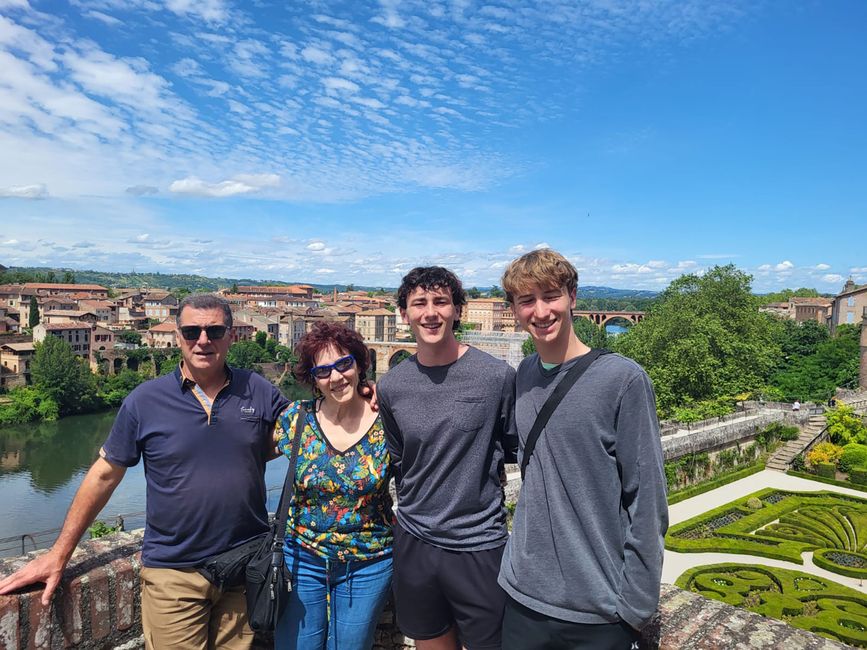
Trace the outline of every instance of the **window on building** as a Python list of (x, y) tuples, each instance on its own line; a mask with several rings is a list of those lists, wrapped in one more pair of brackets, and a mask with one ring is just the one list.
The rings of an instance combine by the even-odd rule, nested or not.
[(854, 296), (850, 296), (847, 300), (847, 306), (850, 307), (854, 307), (855, 305), (855, 300)]
[(854, 322), (854, 312), (847, 312), (847, 323), (849, 324), (853, 324)]

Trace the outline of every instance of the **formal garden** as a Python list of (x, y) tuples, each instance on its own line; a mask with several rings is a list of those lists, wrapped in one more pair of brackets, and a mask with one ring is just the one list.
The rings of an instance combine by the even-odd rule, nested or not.
[[(798, 492), (767, 488), (734, 500), (671, 527), (666, 538), (666, 549), (683, 553), (727, 553), (752, 555), (803, 564), (802, 553), (812, 552), (814, 565), (828, 571), (860, 580), (867, 576), (867, 499), (831, 492)], [(743, 564), (717, 564), (692, 568), (679, 577), (676, 585), (724, 601), (857, 646), (867, 647), (867, 596), (858, 590), (803, 572)]]
[(859, 647), (867, 647), (867, 598), (859, 591), (803, 572), (755, 565), (729, 564), (713, 564), (688, 570), (675, 582), (678, 587), (770, 617), (785, 621), (794, 626)]

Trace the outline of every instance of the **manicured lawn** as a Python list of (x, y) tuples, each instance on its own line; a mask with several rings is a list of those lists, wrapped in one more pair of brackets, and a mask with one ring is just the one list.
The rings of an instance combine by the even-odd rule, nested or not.
[(716, 564), (693, 568), (682, 574), (676, 581), (677, 586), (770, 617), (785, 621), (794, 626), (859, 647), (867, 647), (867, 597), (854, 589), (798, 571), (752, 565), (730, 564)]

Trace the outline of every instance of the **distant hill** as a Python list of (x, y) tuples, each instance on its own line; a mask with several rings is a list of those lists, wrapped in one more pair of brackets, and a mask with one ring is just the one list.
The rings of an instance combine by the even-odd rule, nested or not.
[[(128, 287), (144, 287), (171, 290), (183, 288), (193, 291), (214, 291), (224, 288), (230, 287), (234, 284), (255, 286), (270, 285), (274, 286), (296, 284), (308, 284), (323, 294), (332, 292), (335, 287), (340, 291), (350, 288), (363, 291), (380, 291), (395, 292), (397, 287), (388, 287), (334, 284), (318, 284), (300, 280), (292, 282), (254, 280), (247, 278), (234, 278), (210, 277), (188, 274), (150, 273), (137, 272), (123, 273), (44, 267), (10, 267), (6, 274), (22, 273), (43, 278), (53, 273), (58, 282), (66, 272), (72, 273), (78, 283), (96, 284), (111, 288)], [(627, 300), (639, 303), (652, 300), (657, 296), (658, 292), (642, 290), (618, 289), (600, 286), (583, 286), (578, 288), (577, 297), (581, 300)], [(485, 293), (491, 287), (478, 287)], [(0, 282), (12, 280), (0, 278)]]

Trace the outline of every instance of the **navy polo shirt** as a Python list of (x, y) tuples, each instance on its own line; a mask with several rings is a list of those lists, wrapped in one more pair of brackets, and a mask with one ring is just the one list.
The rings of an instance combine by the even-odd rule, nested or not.
[(103, 457), (112, 464), (129, 467), (143, 459), (146, 481), (146, 522), (142, 558), (144, 566), (159, 568), (191, 567), (210, 556), (232, 548), (267, 530), (266, 492), (264, 469), (274, 447), (272, 436), (275, 421), (288, 402), (274, 385), (256, 373), (238, 369), (228, 370), (228, 382), (213, 401), (210, 412), (196, 394), (194, 383), (184, 379), (179, 367), (174, 372), (143, 383), (131, 392), (123, 402), (103, 449)]

